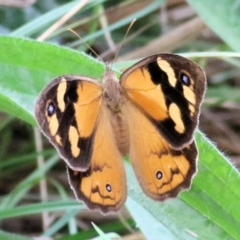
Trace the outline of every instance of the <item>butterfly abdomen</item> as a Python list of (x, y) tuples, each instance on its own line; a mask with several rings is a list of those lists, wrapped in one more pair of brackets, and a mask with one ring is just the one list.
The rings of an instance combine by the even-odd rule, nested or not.
[(120, 113), (114, 114), (113, 112), (113, 116), (111, 122), (113, 130), (117, 145), (118, 149), (122, 156), (124, 156), (128, 154), (129, 152), (130, 139), (129, 138), (129, 131), (127, 123), (123, 116), (120, 111)]

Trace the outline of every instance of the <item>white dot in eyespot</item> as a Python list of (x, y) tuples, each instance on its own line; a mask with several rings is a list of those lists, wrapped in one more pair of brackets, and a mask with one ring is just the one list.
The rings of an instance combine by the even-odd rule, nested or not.
[(110, 184), (106, 184), (106, 189), (109, 193), (110, 192), (112, 191), (112, 188)]
[(162, 179), (163, 175), (161, 171), (157, 171), (156, 176), (156, 177), (158, 180)]
[(49, 116), (52, 116), (55, 112), (55, 106), (52, 104), (54, 103), (50, 103), (48, 106), (47, 111)]
[(185, 74), (181, 74), (180, 79), (181, 77), (181, 82), (186, 85), (189, 86), (190, 85), (190, 81), (189, 77)]

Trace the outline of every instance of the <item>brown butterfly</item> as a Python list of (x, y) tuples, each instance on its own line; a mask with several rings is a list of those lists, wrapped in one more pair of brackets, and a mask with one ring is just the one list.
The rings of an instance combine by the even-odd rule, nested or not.
[(206, 80), (205, 75), (201, 68), (193, 62), (180, 56), (171, 54), (157, 54), (146, 58), (127, 69), (121, 76), (119, 81), (114, 72), (108, 66), (103, 76), (103, 82), (85, 76), (71, 75), (60, 76), (52, 81), (41, 93), (36, 103), (35, 114), (38, 123), (43, 132), (57, 149), (63, 159), (68, 164), (69, 181), (76, 196), (79, 200), (83, 200), (90, 209), (97, 209), (104, 213), (112, 211), (117, 212), (125, 202), (127, 194), (126, 179), (122, 156), (129, 155), (137, 178), (143, 190), (150, 198), (161, 201), (167, 198), (174, 197), (183, 189), (189, 188), (192, 178), (196, 171), (196, 164), (198, 153), (193, 137), (194, 132), (197, 127), (201, 104), (205, 90)]

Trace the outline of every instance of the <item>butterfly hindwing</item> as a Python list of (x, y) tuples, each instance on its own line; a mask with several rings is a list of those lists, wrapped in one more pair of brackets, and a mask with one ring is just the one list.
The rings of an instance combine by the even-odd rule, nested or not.
[(156, 200), (163, 200), (170, 197), (176, 197), (179, 192), (183, 189), (189, 188), (193, 176), (196, 171), (197, 150), (194, 142), (180, 150), (173, 149), (159, 133), (156, 129), (155, 125), (138, 109), (130, 103), (126, 105), (126, 109), (130, 133), (130, 157), (135, 173), (140, 184), (146, 195)]
[(86, 171), (89, 167), (93, 149), (95, 128), (98, 115), (102, 100), (102, 88), (96, 80), (96, 82), (89, 78), (71, 75), (66, 75), (55, 79), (47, 86), (38, 98), (35, 109), (35, 116), (43, 132), (57, 149), (68, 165), (75, 170)]
[(142, 111), (156, 127), (159, 132), (172, 147), (176, 149), (179, 149), (190, 144), (193, 138), (193, 132), (198, 124), (199, 110), (205, 90), (205, 75), (201, 68), (193, 62), (180, 56), (169, 54), (157, 54), (144, 59), (131, 67), (124, 72), (121, 77), (121, 84), (128, 99)]
[(95, 142), (91, 160), (91, 165), (87, 171), (83, 172), (74, 171), (68, 168), (69, 176), (69, 181), (78, 199), (83, 200), (90, 209), (100, 209), (100, 211), (104, 213), (113, 211), (114, 212), (118, 211), (126, 200), (127, 193), (126, 190), (126, 179), (124, 167), (121, 154), (117, 147), (111, 121), (111, 114), (104, 104), (100, 111), (100, 115), (98, 119), (95, 135)]

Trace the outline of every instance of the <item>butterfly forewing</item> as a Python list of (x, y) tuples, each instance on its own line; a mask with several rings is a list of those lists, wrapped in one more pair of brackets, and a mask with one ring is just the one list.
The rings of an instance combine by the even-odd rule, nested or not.
[(170, 54), (159, 54), (144, 59), (128, 69), (121, 75), (121, 84), (128, 99), (140, 109), (142, 110), (149, 119), (157, 128), (160, 133), (171, 146), (176, 149), (180, 149), (189, 144), (192, 140), (194, 131), (198, 124), (199, 110), (205, 90), (205, 75), (201, 68), (191, 61), (179, 56)]
[(75, 170), (84, 171), (89, 169), (91, 157), (93, 150), (94, 137), (96, 124), (102, 99), (102, 89), (98, 82), (94, 82), (94, 80), (84, 77), (70, 75), (66, 75), (53, 80), (42, 92), (37, 101), (35, 111), (35, 115), (39, 125), (43, 132), (57, 149), (68, 165)]

